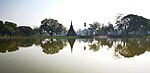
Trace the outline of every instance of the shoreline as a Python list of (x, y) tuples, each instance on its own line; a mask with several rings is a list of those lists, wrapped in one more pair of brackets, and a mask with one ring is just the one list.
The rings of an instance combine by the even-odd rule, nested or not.
[(83, 39), (81, 38), (85, 39), (84, 38), (90, 39), (97, 38), (101, 39), (114, 38), (150, 38), (150, 36), (130, 36), (126, 37), (116, 36), (112, 36), (103, 35), (99, 36), (0, 36), (0, 39), (17, 39), (22, 38), (20, 39), (26, 38), (30, 38), (30, 39), (34, 38), (37, 39), (35, 38), (39, 39), (37, 38), (42, 39), (50, 38), (51, 40), (51, 38), (58, 39)]

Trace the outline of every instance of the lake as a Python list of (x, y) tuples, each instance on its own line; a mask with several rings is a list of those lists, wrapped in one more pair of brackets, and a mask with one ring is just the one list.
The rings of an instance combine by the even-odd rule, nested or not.
[(150, 71), (150, 39), (142, 38), (126, 38), (122, 39), (120, 38), (110, 39), (112, 38), (104, 39), (38, 39), (21, 38), (17, 39), (0, 39), (0, 73), (149, 73)]

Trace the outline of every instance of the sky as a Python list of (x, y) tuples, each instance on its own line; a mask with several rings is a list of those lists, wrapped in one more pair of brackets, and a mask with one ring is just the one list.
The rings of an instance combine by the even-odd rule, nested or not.
[(87, 25), (92, 23), (95, 22), (104, 23), (106, 26), (108, 22), (114, 23), (115, 21), (115, 16), (116, 16), (120, 13), (125, 15), (130, 14), (134, 14), (145, 17), (149, 19), (150, 19), (150, 11), (149, 9), (150, 5), (150, 1), (148, 0), (0, 0), (0, 20), (6, 21), (10, 21), (16, 23), (17, 23), (18, 26), (29, 26), (33, 28), (37, 26), (38, 28), (41, 24), (41, 21), (46, 18), (50, 18), (58, 20), (58, 22), (63, 24), (68, 30), (69, 28), (71, 23), (71, 19), (75, 30), (78, 30), (79, 28), (83, 29), (84, 27), (84, 25), (85, 21)]

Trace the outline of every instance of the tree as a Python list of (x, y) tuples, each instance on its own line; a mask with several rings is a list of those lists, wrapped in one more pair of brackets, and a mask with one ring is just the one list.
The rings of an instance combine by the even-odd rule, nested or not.
[(113, 24), (109, 22), (108, 25), (108, 29), (109, 31), (114, 30)]
[(28, 36), (33, 35), (33, 29), (31, 27), (27, 26), (21, 26), (17, 27), (19, 31), (19, 34), (22, 36)]
[(51, 18), (47, 19), (47, 18), (41, 21), (42, 26), (41, 24), (40, 28), (43, 30), (41, 31), (45, 31), (52, 36), (54, 33), (59, 34), (63, 31), (61, 30), (65, 30), (63, 29), (64, 27), (62, 24), (58, 23), (58, 21), (54, 19), (49, 19)]
[(58, 26), (56, 28), (56, 34), (61, 34), (61, 33), (63, 29), (63, 25), (58, 23)]
[(97, 33), (101, 26), (102, 25), (98, 22), (94, 22), (93, 24), (88, 24), (90, 25), (89, 29), (90, 29), (96, 33)]
[(150, 31), (149, 27), (150, 29), (150, 22), (149, 24), (150, 20), (145, 18), (141, 16), (130, 14), (128, 15), (123, 17), (120, 22), (118, 26), (119, 27), (121, 28), (123, 32), (121, 33), (125, 32), (125, 33), (127, 36), (129, 32), (134, 32), (143, 31), (147, 32), (149, 29)]
[(118, 14), (116, 17), (116, 23), (115, 21), (116, 26), (114, 27), (117, 27), (117, 31), (122, 31), (122, 36), (123, 34), (123, 27), (122, 29), (123, 25), (122, 23), (121, 25), (121, 19), (123, 18), (123, 14)]
[(100, 23), (98, 22), (94, 22), (93, 24), (89, 24), (91, 29), (95, 31), (97, 31), (100, 27)]
[(0, 20), (0, 35), (4, 35), (4, 26), (3, 21)]
[(8, 36), (14, 36), (18, 34), (17, 24), (12, 22), (7, 21), (3, 23), (3, 21), (0, 21), (0, 35), (5, 36), (3, 35)]
[(8, 35), (13, 36), (17, 34), (18, 33), (17, 24), (14, 24), (16, 23), (6, 21), (4, 26), (5, 30), (5, 31), (7, 34)]
[(106, 29), (107, 32), (113, 32), (114, 30), (114, 28), (113, 24), (109, 22), (108, 25), (108, 27)]
[(38, 36), (42, 33), (40, 33), (40, 28), (36, 27), (34, 28), (33, 29), (33, 34), (34, 36)]

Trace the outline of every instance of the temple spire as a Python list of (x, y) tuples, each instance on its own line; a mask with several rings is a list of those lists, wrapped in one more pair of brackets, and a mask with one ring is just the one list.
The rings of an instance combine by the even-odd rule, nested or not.
[(77, 35), (75, 31), (74, 30), (72, 23), (72, 19), (71, 22), (70, 28), (67, 34), (67, 36), (76, 36)]

